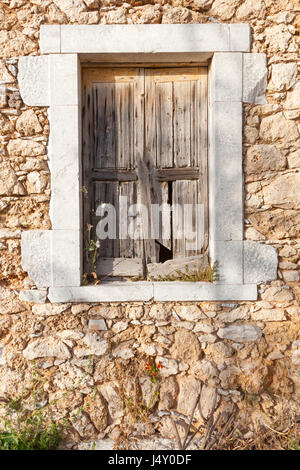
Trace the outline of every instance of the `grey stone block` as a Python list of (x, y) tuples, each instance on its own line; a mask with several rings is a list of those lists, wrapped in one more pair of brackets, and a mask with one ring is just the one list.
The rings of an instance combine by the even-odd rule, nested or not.
[(249, 52), (251, 48), (251, 30), (249, 24), (240, 23), (237, 23), (229, 25), (230, 33), (230, 50), (233, 51), (245, 52)]
[(18, 75), (18, 79), (21, 97), (26, 105), (31, 106), (49, 106), (50, 104), (49, 70), (49, 56), (26, 56), (19, 58)]
[(42, 54), (46, 54), (55, 53), (59, 54), (61, 49), (61, 25), (41, 25), (40, 30), (40, 49)]
[(51, 286), (80, 286), (81, 282), (81, 235), (79, 230), (53, 230), (51, 240), (51, 263), (52, 279)]
[(243, 53), (230, 53), (215, 53), (212, 60), (210, 75), (210, 99), (212, 102), (217, 101), (242, 101), (243, 87)]
[(51, 177), (51, 189), (50, 216), (53, 230), (78, 230), (80, 227), (80, 201), (81, 195), (80, 176), (80, 153), (79, 110), (78, 106), (51, 106), (50, 115), (50, 144), (49, 148)]
[(264, 244), (251, 241), (244, 241), (244, 283), (256, 283), (265, 282), (277, 279), (277, 275), (278, 257), (276, 248)]
[(267, 67), (266, 55), (263, 53), (252, 53), (250, 54), (244, 54), (243, 77), (244, 77), (243, 84), (243, 101), (248, 103), (259, 104), (266, 104), (267, 100), (265, 95), (267, 84), (267, 78), (268, 74)]
[(50, 288), (48, 297), (51, 302), (112, 302), (135, 301), (147, 301), (153, 299), (153, 284), (149, 282), (141, 283), (133, 282), (125, 283), (110, 282), (112, 283), (102, 283), (101, 285), (95, 286), (68, 287), (62, 288), (56, 287)]
[(26, 271), (38, 287), (48, 287), (51, 283), (51, 268), (50, 253), (51, 231), (39, 230), (32, 231), (28, 231), (22, 232), (21, 239), (22, 267), (24, 271)]
[(210, 125), (209, 178), (209, 197), (210, 235), (211, 239), (222, 241), (243, 239), (243, 184), (242, 161), (242, 106), (241, 102), (215, 102), (211, 104), (210, 115)]
[(50, 100), (51, 106), (79, 105), (80, 85), (80, 66), (78, 56), (77, 54), (55, 54), (50, 56)]
[(221, 284), (243, 284), (243, 241), (230, 241), (224, 242), (220, 241), (211, 242), (210, 251), (211, 257), (213, 262), (216, 261), (218, 262), (218, 272), (220, 277), (220, 281), (216, 281)]
[(201, 52), (230, 51), (229, 36), (229, 27), (225, 24), (150, 24), (140, 25), (137, 24), (133, 25), (61, 25), (61, 53), (140, 53), (182, 53)]
[(199, 283), (187, 282), (154, 282), (154, 301), (221, 301), (244, 300), (257, 300), (257, 289), (255, 284), (247, 285), (240, 284), (236, 285), (230, 285), (200, 282)]

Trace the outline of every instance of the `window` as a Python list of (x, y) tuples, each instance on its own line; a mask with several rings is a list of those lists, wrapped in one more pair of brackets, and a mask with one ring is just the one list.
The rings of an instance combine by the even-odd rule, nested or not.
[[(108, 277), (133, 276), (142, 278), (149, 274), (151, 278), (174, 273), (187, 265), (196, 267), (203, 262), (203, 254), (208, 248), (207, 145), (207, 67), (129, 67), (96, 67), (83, 69), (83, 184), (86, 191), (84, 199), (84, 237), (87, 242), (85, 271), (97, 269), (97, 275)], [(95, 240), (99, 237), (99, 257), (96, 265), (94, 255)], [(174, 259), (162, 267), (157, 264)], [(99, 223), (99, 215), (104, 216)], [(105, 209), (109, 205), (110, 212)]]
[[(40, 44), (42, 56), (20, 57), (18, 78), (23, 101), (30, 106), (49, 106), (50, 128), (49, 154), (51, 177), (51, 197), (50, 212), (52, 229), (48, 231), (26, 231), (22, 233), (22, 266), (40, 288), (49, 288), (48, 297), (51, 302), (115, 302), (140, 300), (173, 301), (255, 300), (257, 296), (257, 284), (277, 278), (277, 252), (272, 246), (244, 240), (242, 144), (243, 102), (261, 103), (265, 92), (267, 71), (265, 54), (250, 53), (250, 27), (245, 24), (163, 24), (157, 25), (42, 25)], [(83, 285), (82, 255), (84, 251), (82, 244), (83, 227), (82, 206), (83, 187), (81, 163), (90, 162), (84, 169), (84, 179), (90, 193), (88, 199), (95, 207), (109, 188), (118, 187), (119, 194), (129, 194), (129, 202), (137, 200), (139, 195), (151, 193), (151, 182), (148, 177), (142, 182), (137, 161), (145, 161), (147, 172), (152, 168), (160, 187), (164, 188), (153, 193), (174, 201), (178, 185), (198, 185), (206, 225), (208, 212), (208, 254), (219, 263), (220, 280), (216, 282), (146, 282), (116, 281), (102, 282), (98, 285)], [(90, 123), (85, 119), (82, 139), (81, 104), (81, 72), (85, 64), (109, 64), (136, 64), (131, 85), (113, 82), (113, 90), (128, 107), (111, 107), (121, 115), (129, 112), (129, 118), (124, 120), (124, 126), (131, 126), (134, 132), (121, 132), (117, 129), (118, 158), (115, 151), (106, 153), (115, 163), (103, 168), (99, 152), (93, 150), (95, 138), (90, 139), (91, 133), (101, 137), (92, 126), (99, 125), (99, 117), (95, 120), (92, 113), (86, 111)], [(172, 166), (163, 167), (160, 148), (170, 141), (173, 147), (186, 144), (185, 138), (191, 137), (197, 127), (189, 126), (190, 119), (185, 119), (174, 136), (175, 117), (188, 108), (191, 116), (195, 100), (190, 100), (186, 94), (183, 105), (175, 102), (174, 86), (191, 87), (190, 79), (180, 84), (171, 80), (173, 64), (190, 64), (190, 72), (200, 64), (206, 64), (208, 75), (200, 73), (198, 82), (208, 79), (208, 144), (207, 171), (204, 167), (204, 152), (200, 151), (198, 161), (191, 161), (189, 166), (180, 165), (173, 150), (163, 154), (164, 165), (172, 160)], [(163, 246), (167, 250), (149, 250), (143, 257), (148, 267), (172, 255), (176, 261), (177, 243), (173, 233), (171, 249), (164, 245), (164, 236), (152, 237), (159, 247)], [(115, 260), (125, 248), (127, 260), (132, 263), (139, 254), (137, 246), (130, 239), (128, 247), (123, 248), (123, 240), (121, 236), (118, 246), (106, 244), (106, 255), (115, 256), (109, 261), (114, 269)], [(172, 134), (165, 131), (163, 140), (157, 126), (160, 118), (164, 127), (168, 126), (167, 100), (159, 101), (159, 88), (171, 89), (172, 84)], [(207, 137), (201, 116), (206, 107), (200, 95), (200, 136), (192, 142), (202, 147)], [(109, 82), (99, 82), (93, 87), (90, 79), (90, 94), (100, 87), (109, 89)], [(185, 197), (195, 196), (196, 192), (183, 189), (179, 193)], [(112, 145), (107, 125), (108, 133), (103, 136), (106, 146)], [(131, 112), (138, 97), (140, 111), (136, 114)], [(143, 135), (145, 142), (134, 140), (134, 134)], [(205, 183), (207, 173), (208, 202), (205, 202)], [(163, 217), (163, 225), (174, 226), (167, 217)], [(115, 180), (108, 181), (108, 173), (115, 172)], [(123, 151), (130, 145), (134, 147), (128, 154)], [(204, 249), (196, 256), (201, 256), (207, 245), (204, 235)], [(127, 178), (132, 177), (132, 181), (122, 180), (125, 171)], [(134, 87), (140, 87), (141, 93), (134, 93)], [(130, 94), (130, 99), (123, 100), (123, 94)], [(88, 207), (84, 212), (86, 218), (91, 211)], [(161, 77), (168, 78), (169, 82), (160, 82)], [(144, 131), (137, 133), (137, 126), (143, 127)], [(104, 95), (97, 94), (101, 104)], [(120, 206), (115, 217), (120, 217)], [(180, 76), (189, 75), (181, 70)], [(186, 153), (182, 152), (178, 154), (186, 158)], [(153, 190), (148, 203), (152, 203)], [(191, 178), (198, 171), (197, 179)], [(90, 111), (93, 101), (89, 100)], [(155, 106), (160, 102), (164, 107)]]

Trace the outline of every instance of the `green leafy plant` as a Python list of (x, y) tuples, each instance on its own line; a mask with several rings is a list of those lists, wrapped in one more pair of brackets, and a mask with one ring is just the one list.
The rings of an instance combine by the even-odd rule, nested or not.
[(1, 415), (0, 422), (1, 426), (0, 437), (0, 450), (56, 450), (63, 440), (64, 436), (64, 429), (66, 424), (64, 420), (54, 422), (51, 416), (51, 405), (45, 398), (43, 386), (46, 380), (36, 371), (34, 363), (31, 382), (31, 387), (26, 387), (20, 396), (0, 405), (4, 411)]

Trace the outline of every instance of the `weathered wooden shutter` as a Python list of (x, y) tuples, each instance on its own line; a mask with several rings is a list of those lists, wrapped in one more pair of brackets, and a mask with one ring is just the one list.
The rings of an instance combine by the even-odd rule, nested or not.
[(206, 248), (207, 239), (201, 249), (195, 252), (187, 251), (185, 240), (176, 240), (174, 236), (178, 222), (175, 214), (163, 215), (163, 223), (169, 225), (170, 238), (164, 239), (159, 237), (155, 240), (151, 240), (151, 221), (149, 217), (149, 238), (145, 240), (121, 239), (119, 231), (119, 221), (123, 221), (121, 204), (122, 196), (127, 196), (128, 206), (140, 202), (146, 205), (176, 202), (182, 204), (201, 202), (205, 205), (205, 222), (207, 230), (207, 182), (206, 153), (207, 125), (206, 121), (207, 103), (206, 67), (156, 69), (134, 68), (96, 68), (84, 69), (83, 82), (83, 157), (84, 185), (88, 191), (88, 197), (84, 197), (84, 227), (91, 223), (95, 226), (96, 222), (95, 211), (100, 203), (111, 203), (116, 209), (117, 214), (116, 227), (116, 240), (100, 240), (100, 255), (97, 265), (97, 274), (120, 276), (141, 275), (145, 269), (145, 263), (157, 263), (162, 260), (197, 255)]
[[(169, 221), (164, 220), (164, 224), (171, 224), (172, 241), (164, 246), (172, 251), (173, 258), (189, 257), (200, 253), (207, 247), (208, 219), (207, 188), (207, 69), (203, 67), (192, 67), (180, 68), (152, 69), (146, 70), (145, 109), (146, 122), (145, 127), (145, 149), (146, 156), (157, 169), (161, 169), (160, 173), (162, 178), (169, 182), (167, 188), (163, 181), (160, 191), (161, 198), (171, 200), (173, 204), (204, 204), (204, 239), (201, 248), (197, 250), (187, 250), (187, 240), (183, 238), (176, 239), (175, 235), (178, 231), (178, 227), (183, 226), (177, 218), (181, 215), (174, 212)], [(195, 231), (196, 221), (193, 216), (192, 225), (192, 230)]]

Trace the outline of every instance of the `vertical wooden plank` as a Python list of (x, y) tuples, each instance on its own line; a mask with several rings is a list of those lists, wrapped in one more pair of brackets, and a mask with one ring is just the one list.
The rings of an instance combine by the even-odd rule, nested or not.
[[(143, 243), (142, 239), (135, 239), (130, 236), (132, 235), (137, 236), (141, 231), (140, 225), (141, 221), (139, 216), (136, 217), (128, 216), (128, 212), (131, 206), (138, 203), (137, 196), (137, 184), (134, 182), (121, 182), (119, 188), (119, 208), (123, 210), (119, 215), (119, 223), (123, 225), (124, 229), (123, 233), (127, 232), (127, 238), (119, 239), (120, 251), (120, 257), (131, 258), (141, 258), (143, 254)], [(122, 232), (121, 227), (118, 233)], [(127, 197), (127, 200), (123, 199)]]
[(148, 70), (145, 70), (145, 142), (144, 159), (142, 155), (141, 156), (145, 161), (150, 163), (152, 167), (156, 167), (157, 156), (156, 153), (156, 106), (155, 87), (155, 83), (152, 74), (152, 69)]
[[(155, 117), (156, 123), (156, 164), (157, 168), (165, 168), (173, 166), (173, 89), (172, 82), (168, 82), (156, 83), (152, 82), (152, 86), (155, 87), (155, 96), (156, 106), (155, 104), (156, 113)], [(148, 115), (146, 111), (146, 119)]]
[(200, 104), (199, 129), (200, 129), (199, 136), (199, 158), (198, 165), (200, 168), (199, 186), (200, 200), (204, 207), (204, 242), (203, 251), (208, 250), (209, 234), (208, 189), (208, 120), (207, 116), (208, 112), (208, 83), (207, 68), (203, 67), (199, 67), (199, 80), (197, 84), (198, 97), (197, 98)]
[(97, 83), (93, 85), (93, 98), (95, 122), (95, 168), (116, 168), (115, 142), (115, 92), (113, 83)]
[(86, 239), (88, 231), (88, 225), (91, 224), (91, 218), (93, 202), (93, 189), (89, 179), (89, 171), (94, 161), (94, 141), (95, 137), (94, 126), (94, 112), (92, 90), (90, 86), (84, 85), (83, 89), (82, 104), (82, 165), (83, 177), (82, 179), (83, 183), (82, 194), (83, 216), (83, 234), (84, 246), (83, 267), (83, 271), (86, 272), (90, 269), (89, 264), (88, 254), (86, 250), (87, 246), (87, 242)]
[[(173, 228), (174, 246), (173, 250), (174, 258), (187, 257), (193, 256), (199, 254), (203, 251), (203, 227), (202, 208), (197, 206), (202, 203), (200, 196), (201, 182), (197, 181), (178, 180), (173, 183), (173, 200), (175, 204), (178, 204), (182, 211), (173, 212)], [(194, 248), (190, 245), (189, 247), (189, 241), (193, 243), (192, 233), (196, 233), (196, 239)], [(179, 238), (175, 239), (177, 235)]]
[(116, 168), (132, 168), (134, 159), (134, 108), (133, 104), (134, 98), (134, 85), (130, 82), (115, 82), (116, 120)]
[(145, 134), (144, 130), (145, 126), (145, 69), (139, 68), (136, 75), (136, 79), (133, 85), (134, 103), (133, 102), (134, 110), (134, 123), (133, 127), (134, 143), (133, 142), (134, 148), (132, 164), (132, 168), (136, 168), (136, 164), (137, 158), (142, 158), (144, 153), (145, 137), (144, 139)]
[(174, 81), (173, 85), (174, 89), (174, 165), (178, 167), (186, 167), (191, 165), (191, 147), (190, 143), (191, 137), (191, 85), (190, 81)]
[[(94, 189), (95, 193), (94, 198), (94, 210), (95, 214), (99, 205), (104, 203), (113, 205), (115, 209), (116, 213), (116, 239), (108, 239), (100, 240), (100, 244), (99, 255), (102, 257), (118, 257), (119, 255), (118, 225), (119, 221), (118, 219), (119, 205), (119, 190), (117, 182), (94, 182)], [(97, 221), (99, 222), (99, 217), (97, 217)]]
[(200, 121), (201, 103), (199, 99), (199, 81), (190, 81), (191, 91), (191, 166), (195, 166), (198, 167), (200, 163)]

